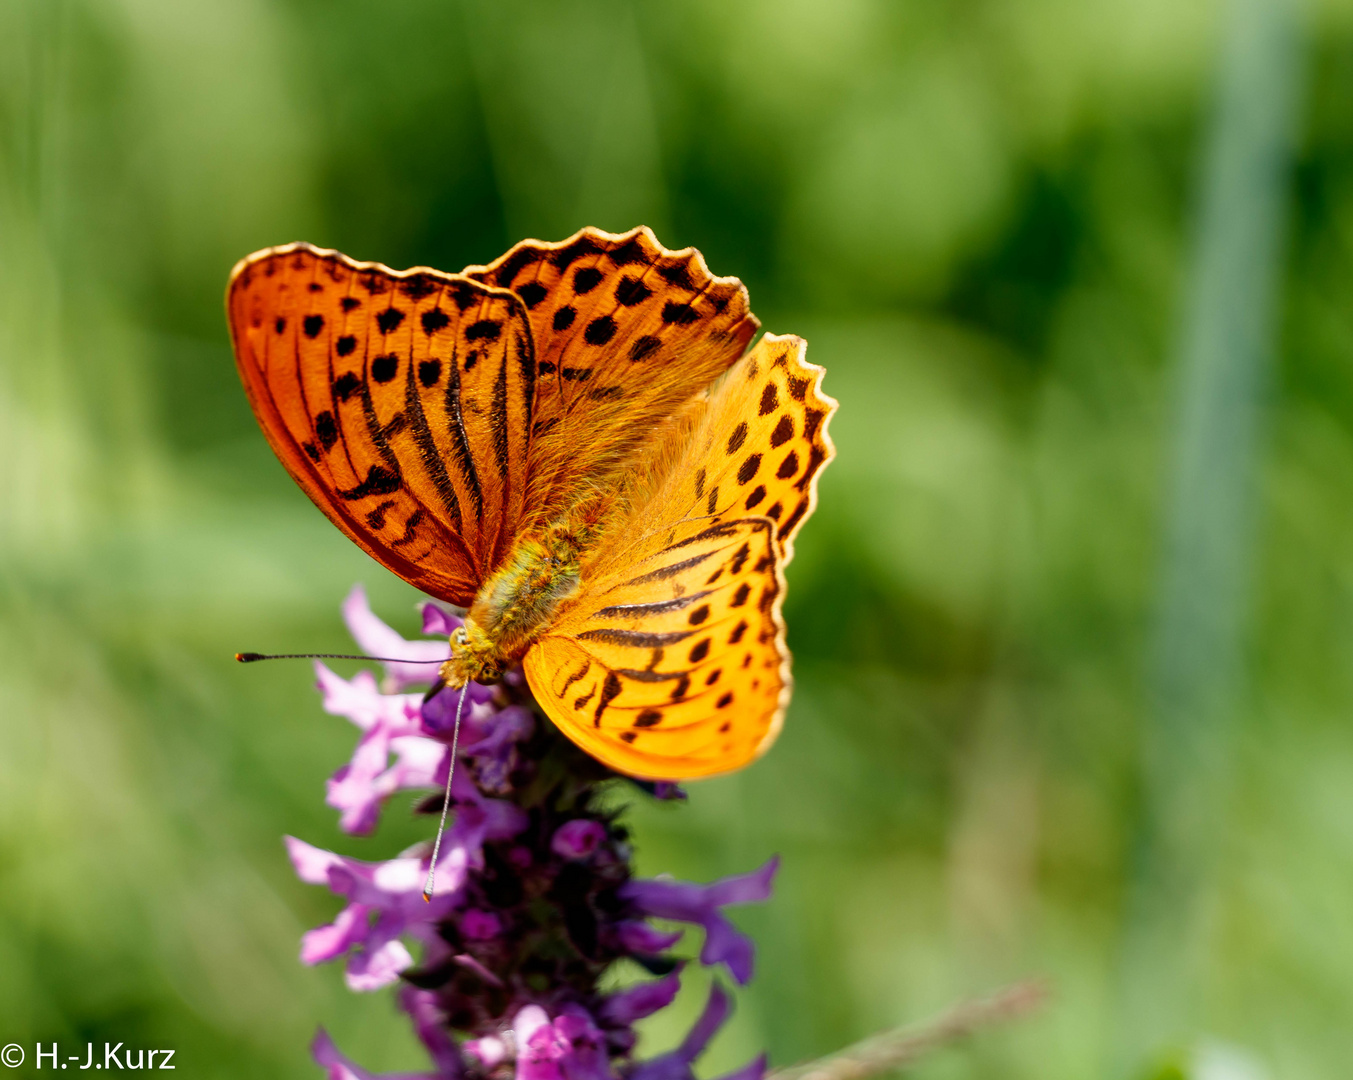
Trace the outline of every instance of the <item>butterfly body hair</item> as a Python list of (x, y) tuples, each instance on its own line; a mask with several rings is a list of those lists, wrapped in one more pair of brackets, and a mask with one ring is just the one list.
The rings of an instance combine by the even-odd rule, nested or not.
[(452, 655), (441, 670), (441, 677), (455, 689), (468, 681), (495, 682), (554, 621), (561, 606), (579, 591), (582, 579), (582, 558), (615, 516), (618, 499), (614, 493), (596, 491), (579, 500), (577, 504), (543, 530), (526, 535), (516, 543), (502, 566), (487, 580), (477, 596), (462, 625), (451, 637)]

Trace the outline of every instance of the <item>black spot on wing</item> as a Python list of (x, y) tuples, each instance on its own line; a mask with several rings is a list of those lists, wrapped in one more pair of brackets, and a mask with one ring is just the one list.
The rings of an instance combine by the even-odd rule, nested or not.
[(350, 312), (359, 306), (361, 302), (356, 297), (346, 296), (340, 300), (340, 304), (344, 312)]
[(766, 494), (766, 490), (764, 485), (758, 485), (748, 497), (745, 503), (746, 510), (750, 510), (762, 502)]
[(758, 452), (750, 455), (742, 464), (737, 474), (737, 480), (740, 485), (745, 485), (754, 477), (759, 469), (762, 457)]
[(450, 316), (438, 307), (423, 313), (420, 321), (425, 333), (430, 336), (443, 329), (450, 324)]
[(624, 244), (608, 252), (610, 259), (618, 266), (628, 265), (634, 263), (647, 261), (647, 256), (637, 238), (632, 238)]
[(588, 325), (584, 333), (584, 338), (587, 343), (596, 346), (607, 344), (614, 337), (617, 330), (615, 319), (608, 315), (604, 315), (592, 320)]
[(664, 306), (662, 313), (663, 322), (670, 324), (687, 325), (698, 320), (700, 316), (690, 304), (679, 304), (674, 301), (668, 301)]
[(688, 262), (683, 262), (672, 265), (658, 266), (658, 272), (668, 283), (681, 289), (694, 290), (695, 286), (690, 273), (690, 267)]
[(810, 451), (808, 464), (803, 475), (795, 485), (796, 489), (802, 491), (826, 459), (826, 452), (820, 447), (814, 444)]
[(602, 271), (594, 267), (584, 267), (575, 272), (573, 279), (573, 288), (575, 293), (579, 295), (588, 293), (598, 285), (603, 277)]
[(397, 287), (402, 294), (411, 299), (416, 301), (430, 295), (440, 288), (440, 284), (433, 276), (426, 274), (415, 274), (400, 280)]
[(545, 286), (538, 282), (529, 282), (515, 288), (516, 292), (528, 309), (533, 309), (548, 294)]
[(426, 388), (431, 387), (439, 381), (441, 370), (441, 361), (435, 358), (418, 363), (418, 378), (421, 385)]
[(781, 464), (776, 474), (779, 479), (787, 479), (792, 476), (798, 471), (799, 463), (796, 451), (790, 451)]
[(348, 356), (355, 350), (356, 344), (356, 337), (352, 335), (345, 335), (338, 338), (335, 344), (335, 350), (338, 356)]
[(602, 692), (598, 702), (594, 716), (594, 726), (599, 726), (602, 714), (610, 703), (621, 692), (622, 686), (615, 672), (608, 672), (602, 688)]
[(337, 442), (339, 435), (338, 429), (332, 413), (326, 410), (318, 414), (315, 418), (314, 427), (315, 433), (321, 447), (327, 452)]
[(394, 379), (398, 371), (399, 358), (391, 353), (374, 358), (371, 364), (371, 376), (377, 383), (387, 383)]
[(354, 372), (347, 372), (337, 378), (332, 385), (333, 393), (338, 401), (345, 402), (360, 387), (360, 380)]
[(778, 448), (794, 436), (794, 425), (791, 417), (787, 414), (781, 416), (771, 436), (771, 448)]
[(340, 489), (338, 493), (341, 498), (350, 501), (374, 495), (387, 495), (399, 490), (402, 482), (399, 474), (393, 470), (380, 465), (372, 465), (369, 469), (366, 479), (357, 486), (347, 489)]
[(558, 270), (563, 271), (579, 259), (587, 255), (600, 254), (604, 250), (596, 241), (584, 235), (562, 249), (552, 253), (549, 257), (551, 262)]
[(306, 316), (303, 321), (303, 330), (306, 336), (312, 339), (316, 338), (323, 329), (324, 325), (324, 319), (322, 315), (315, 314)]
[(622, 277), (616, 287), (614, 295), (617, 302), (624, 306), (634, 306), (651, 297), (654, 292), (639, 277)]
[(556, 310), (553, 316), (552, 322), (552, 326), (555, 331), (562, 331), (568, 329), (572, 324), (576, 317), (576, 312), (573, 307), (566, 305)]
[(461, 312), (478, 303), (483, 299), (483, 294), (476, 289), (467, 282), (463, 282), (452, 290), (451, 297)]
[[(509, 287), (522, 268), (538, 260), (539, 253), (529, 248), (521, 248), (506, 258), (504, 262), (497, 270), (494, 276), (498, 285), (502, 287)], [(521, 296), (521, 288), (516, 290)]]
[(377, 323), (381, 333), (387, 335), (396, 329), (404, 319), (405, 314), (402, 310), (391, 307), (377, 314)]
[(640, 713), (634, 721), (632, 726), (636, 728), (645, 728), (652, 727), (660, 723), (663, 717), (662, 712), (658, 710), (648, 709)]
[(726, 453), (730, 455), (736, 452), (740, 449), (745, 442), (749, 430), (747, 423), (744, 421), (738, 424), (730, 436), (727, 445)]
[(759, 415), (765, 416), (774, 411), (779, 405), (777, 388), (773, 382), (768, 382), (763, 389), (759, 407)]
[(476, 322), (467, 327), (464, 334), (467, 341), (477, 341), (482, 340), (490, 342), (496, 341), (500, 335), (502, 324), (500, 320), (484, 319)]

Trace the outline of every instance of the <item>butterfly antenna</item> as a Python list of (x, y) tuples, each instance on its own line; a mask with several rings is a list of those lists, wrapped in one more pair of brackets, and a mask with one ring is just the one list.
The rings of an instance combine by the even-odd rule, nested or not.
[(293, 659), (339, 659), (373, 661), (387, 663), (415, 664), (428, 663), (444, 664), (445, 659), (427, 660), (392, 658), (353, 654), (316, 653), (296, 654), (264, 654), (253, 652), (237, 652), (234, 657), (238, 662), (248, 663), (266, 660)]
[(461, 715), (468, 688), (468, 682), (461, 690), (457, 706), (453, 732), (450, 761), (441, 816), (432, 854), (427, 878), (422, 895), (426, 903), (431, 901), (435, 885), (435, 873), (449, 808), (451, 797), (452, 781), (455, 770)]

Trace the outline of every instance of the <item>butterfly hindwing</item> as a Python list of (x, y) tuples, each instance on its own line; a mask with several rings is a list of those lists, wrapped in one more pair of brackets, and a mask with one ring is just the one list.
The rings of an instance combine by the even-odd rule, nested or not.
[(712, 775), (740, 768), (769, 746), (779, 729), (790, 686), (789, 656), (780, 615), (784, 566), (792, 555), (792, 537), (815, 505), (817, 475), (834, 453), (825, 427), (837, 403), (820, 392), (821, 368), (807, 363), (801, 338), (767, 335), (715, 386), (681, 431), (654, 445), (632, 490), (630, 512), (611, 527), (583, 566), (583, 585), (545, 637), (526, 656), (526, 671), (537, 698), (559, 726), (594, 756), (623, 772), (658, 779)]
[(337, 525), (377, 560), (421, 590), (466, 605), (515, 538), (523, 513), (535, 367), (529, 327), (517, 296), (458, 276), (423, 270), (396, 272), (301, 243), (258, 253), (242, 261), (233, 272), (226, 299), (237, 360), (250, 401), (274, 450), (306, 493)]
[(775, 738), (789, 693), (789, 671), (779, 607), (783, 588), (771, 522), (763, 517), (715, 524), (690, 520), (647, 537), (648, 552), (610, 579), (592, 581), (544, 639), (527, 652), (525, 670), (535, 696), (556, 724), (586, 751), (621, 772), (650, 779), (690, 778), (727, 772), (750, 762)]
[(742, 354), (759, 325), (749, 309), (746, 290), (737, 279), (712, 277), (698, 252), (665, 250), (646, 227), (615, 236), (589, 227), (561, 243), (523, 242), (487, 267), (467, 267), (464, 274), (499, 287), (513, 289), (527, 309), (535, 343), (538, 375), (531, 456), (531, 505), (545, 517), (567, 508), (583, 484), (595, 485), (614, 480), (630, 457), (642, 450), (687, 401), (704, 390)]

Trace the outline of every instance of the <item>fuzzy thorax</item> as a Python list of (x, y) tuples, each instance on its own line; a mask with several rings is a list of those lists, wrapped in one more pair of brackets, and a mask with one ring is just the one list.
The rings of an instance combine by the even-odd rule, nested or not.
[(442, 679), (452, 688), (462, 687), (469, 681), (495, 683), (553, 621), (560, 606), (579, 590), (581, 556), (594, 540), (598, 516), (596, 508), (582, 508), (554, 523), (539, 534), (521, 539), (501, 569), (487, 580), (461, 626), (450, 637), (452, 656), (439, 671)]

